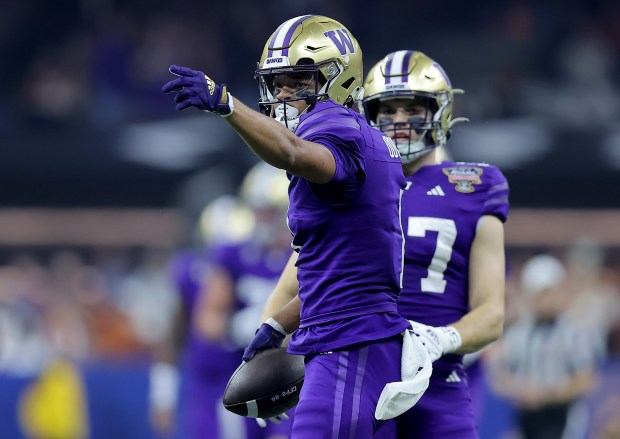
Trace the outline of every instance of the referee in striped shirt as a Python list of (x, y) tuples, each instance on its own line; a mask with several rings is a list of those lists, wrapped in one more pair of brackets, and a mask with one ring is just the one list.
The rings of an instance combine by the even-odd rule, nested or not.
[(528, 311), (506, 331), (493, 366), (491, 378), (494, 391), (512, 401), (517, 409), (520, 426), (525, 439), (561, 439), (567, 423), (567, 415), (573, 402), (590, 390), (597, 370), (597, 350), (586, 330), (564, 315), (566, 308), (570, 305), (565, 286), (566, 274), (563, 264), (551, 255), (538, 255), (527, 261), (521, 272), (521, 287)]

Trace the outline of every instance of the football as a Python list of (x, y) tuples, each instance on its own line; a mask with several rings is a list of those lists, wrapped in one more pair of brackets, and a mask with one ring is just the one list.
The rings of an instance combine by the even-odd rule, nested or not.
[(229, 380), (223, 398), (224, 407), (230, 411), (242, 416), (256, 418), (269, 418), (282, 414), (297, 404), (304, 379), (304, 356), (286, 353), (286, 348), (277, 348), (258, 352), (250, 361), (243, 363), (238, 367)]

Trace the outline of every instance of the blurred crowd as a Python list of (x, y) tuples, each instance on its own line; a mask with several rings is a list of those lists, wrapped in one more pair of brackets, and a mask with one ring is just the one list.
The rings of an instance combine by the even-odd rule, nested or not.
[[(154, 344), (166, 336), (170, 325), (170, 313), (177, 299), (166, 273), (170, 252), (164, 249), (111, 249), (57, 248), (18, 251), (0, 267), (0, 405), (1, 419), (0, 436), (13, 439), (57, 439), (110, 437), (110, 431), (97, 425), (121, 427), (122, 423), (110, 422), (109, 407), (119, 407), (119, 414), (137, 404), (127, 401), (140, 395), (136, 371), (148, 367)], [(128, 437), (139, 437), (129, 422)], [(128, 382), (124, 397), (119, 380)]]
[[(160, 87), (172, 77), (167, 68), (173, 63), (203, 70), (247, 104), (258, 102), (258, 90), (253, 75), (263, 47), (275, 24), (305, 13), (323, 14), (342, 21), (356, 35), (364, 52), (365, 71), (390, 51), (406, 48), (428, 53), (450, 72), (452, 85), (467, 92), (455, 102), (455, 112), (471, 119), (450, 142), (450, 151), (457, 160), (484, 161), (499, 166), (513, 183), (512, 204), (612, 207), (613, 201), (607, 183), (620, 166), (619, 101), (620, 6), (613, 0), (479, 2), (475, 8), (464, 2), (433, 3), (392, 0), (378, 4), (355, 1), (304, 1), (273, 0), (258, 3), (247, 0), (204, 2), (189, 0), (181, 6), (162, 1), (70, 0), (55, 2), (28, 0), (8, 3), (0, 17), (0, 52), (7, 61), (0, 68), (0, 81), (6, 85), (0, 92), (0, 136), (8, 157), (0, 163), (4, 184), (32, 189), (1, 194), (4, 203), (26, 205), (54, 203), (89, 205), (178, 205), (186, 202), (179, 187), (218, 161), (218, 170), (239, 180), (237, 159), (247, 151), (215, 121), (180, 119), (168, 96), (161, 95)], [(561, 182), (577, 173), (581, 182), (567, 190)], [(556, 167), (532, 167), (539, 159), (557, 163)], [(16, 169), (33, 175), (25, 184)], [(220, 184), (229, 193), (235, 186), (224, 180)], [(130, 180), (134, 191), (124, 190)], [(66, 181), (57, 179), (59, 172), (66, 176)]]
[[(343, 21), (358, 35), (369, 67), (387, 51), (399, 49), (391, 46), (391, 41), (409, 42), (406, 47), (432, 54), (452, 73), (454, 84), (471, 94), (462, 110), (474, 120), (534, 116), (570, 126), (588, 128), (607, 126), (618, 118), (618, 53), (620, 49), (620, 8), (614, 0), (560, 2), (511, 1), (507, 4), (485, 1), (474, 8), (464, 3), (438, 4), (392, 0), (381, 5), (351, 1), (273, 1), (260, 3), (244, 0), (229, 2), (185, 2), (181, 7), (168, 2), (135, 0), (128, 2), (106, 0), (93, 2), (66, 0), (61, 2), (29, 1), (8, 3), (0, 19), (0, 50), (8, 61), (0, 72), (1, 81), (12, 84), (1, 91), (0, 130), (10, 131), (26, 122), (43, 121), (103, 128), (130, 121), (170, 117), (169, 104), (159, 96), (161, 84), (169, 79), (167, 68), (171, 62), (206, 70), (216, 81), (228, 83), (231, 89), (250, 102), (258, 99), (252, 72), (274, 24), (303, 13), (320, 13)], [(415, 8), (415, 13), (395, 13)]]
[(5, 374), (29, 376), (38, 374), (55, 358), (63, 358), (79, 363), (104, 360), (115, 361), (148, 358), (152, 345), (163, 338), (169, 329), (170, 312), (176, 300), (171, 281), (167, 276), (167, 268), (170, 252), (163, 249), (126, 250), (118, 251), (94, 250), (90, 251), (59, 249), (48, 255), (24, 252), (2, 266), (0, 272), (0, 370)]

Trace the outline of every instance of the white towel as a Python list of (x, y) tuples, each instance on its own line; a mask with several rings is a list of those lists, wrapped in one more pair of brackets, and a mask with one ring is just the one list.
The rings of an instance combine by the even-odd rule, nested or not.
[(379, 420), (384, 420), (396, 417), (407, 411), (417, 403), (429, 386), (429, 381), (432, 371), (432, 363), (428, 351), (411, 330), (403, 332), (403, 346), (401, 360), (401, 382), (393, 382), (386, 384), (379, 398), (374, 417)]

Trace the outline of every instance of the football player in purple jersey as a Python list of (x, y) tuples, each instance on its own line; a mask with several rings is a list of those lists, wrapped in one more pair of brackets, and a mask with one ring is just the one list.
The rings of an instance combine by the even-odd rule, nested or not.
[(293, 333), (288, 347), (289, 353), (305, 355), (305, 381), (295, 413), (292, 438), (372, 438), (382, 424), (373, 417), (379, 397), (386, 383), (401, 380), (402, 334), (410, 323), (397, 314), (396, 300), (399, 294), (402, 263), (402, 232), (399, 215), (400, 195), (406, 185), (398, 153), (383, 133), (369, 126), (365, 119), (350, 108), (362, 94), (362, 52), (354, 36), (339, 22), (323, 16), (306, 15), (290, 19), (281, 24), (267, 41), (256, 72), (261, 94), (260, 107), (264, 114), (251, 110), (230, 94), (226, 86), (217, 84), (201, 72), (183, 67), (171, 66), (170, 71), (180, 77), (164, 85), (163, 92), (176, 92), (177, 109), (194, 107), (221, 115), (260, 158), (274, 166), (286, 170), (290, 179), (288, 220), (294, 251), (282, 277), (298, 282), (299, 294), (262, 325), (244, 353), (244, 359), (249, 361), (257, 351), (280, 346), (287, 333)]
[(389, 135), (400, 152), (403, 170), (408, 182), (402, 201), (402, 222), (405, 239), (404, 278), (398, 309), (400, 314), (413, 322), (414, 331), (428, 350), (434, 362), (430, 386), (418, 404), (397, 419), (399, 438), (478, 438), (472, 404), (462, 360), (463, 354), (476, 352), (499, 337), (503, 331), (505, 274), (504, 233), (503, 225), (508, 215), (508, 183), (498, 168), (487, 164), (444, 161), (437, 164), (435, 148), (445, 145), (454, 124), (468, 120), (452, 116), (454, 94), (463, 92), (452, 87), (447, 75), (440, 65), (421, 52), (402, 50), (387, 55), (369, 71), (364, 85), (366, 94), (362, 104), (363, 112), (370, 123)]
[[(211, 400), (221, 395), (221, 384), (208, 382), (200, 379), (203, 359), (216, 355), (222, 358), (221, 364), (236, 363), (239, 354), (222, 347), (219, 341), (208, 340), (202, 333), (196, 323), (202, 320), (203, 307), (207, 284), (206, 280), (212, 268), (212, 249), (220, 243), (246, 239), (253, 227), (252, 212), (234, 196), (223, 196), (215, 199), (206, 206), (199, 219), (196, 232), (200, 237), (200, 245), (195, 248), (184, 248), (175, 254), (169, 263), (169, 276), (179, 295), (178, 306), (175, 311), (169, 335), (155, 350), (155, 361), (151, 368), (149, 394), (151, 424), (158, 433), (165, 437), (204, 437), (205, 432), (210, 433), (210, 437), (219, 438), (216, 406)], [(183, 413), (178, 420), (180, 380), (187, 384), (183, 386), (187, 391), (182, 404)], [(177, 369), (179, 363), (184, 364), (180, 375)], [(224, 370), (221, 380), (225, 381), (228, 370)]]
[[(241, 186), (240, 194), (243, 201), (251, 208), (255, 222), (252, 232), (248, 239), (218, 246), (213, 249), (213, 270), (209, 279), (201, 326), (209, 339), (223, 340), (236, 353), (235, 359), (220, 376), (229, 375), (224, 379), (218, 379), (220, 392), (217, 399), (212, 401), (219, 412), (225, 412), (221, 399), (228, 379), (242, 360), (241, 350), (252, 340), (264, 303), (274, 287), (290, 256), (290, 232), (286, 226), (287, 195), (288, 181), (285, 172), (264, 162), (259, 162), (247, 174)], [(260, 428), (254, 420), (246, 418), (244, 424), (245, 433), (229, 431), (233, 423), (230, 417), (237, 421), (244, 419), (228, 412), (228, 420), (223, 421), (224, 425), (220, 425), (220, 438), (233, 437), (253, 439), (266, 439), (285, 438), (289, 436), (291, 425), (289, 421), (268, 425), (266, 429)], [(219, 357), (213, 356), (207, 361), (222, 371)], [(213, 373), (202, 375), (213, 381)]]

